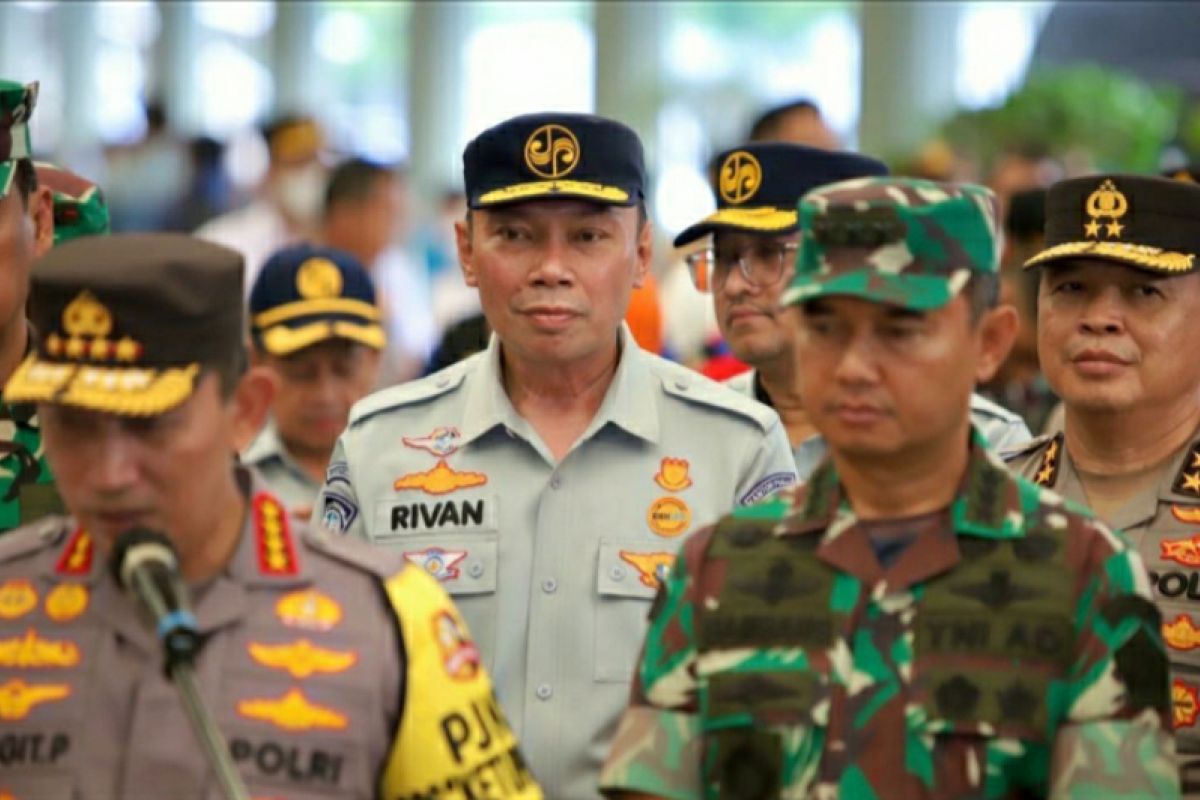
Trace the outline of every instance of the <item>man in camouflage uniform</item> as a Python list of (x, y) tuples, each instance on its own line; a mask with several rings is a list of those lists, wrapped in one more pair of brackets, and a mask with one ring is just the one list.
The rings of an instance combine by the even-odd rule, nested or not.
[[(718, 155), (717, 210), (678, 235), (673, 243), (678, 249), (711, 235), (712, 245), (689, 255), (687, 261), (697, 290), (712, 293), (718, 326), (733, 355), (753, 368), (726, 381), (726, 385), (775, 409), (787, 430), (800, 480), (805, 480), (826, 454), (826, 445), (807, 414), (798, 380), (794, 318), (779, 302), (791, 279), (799, 235), (796, 202), (804, 193), (821, 185), (852, 178), (887, 175), (887, 167), (874, 159), (849, 152), (834, 152), (779, 142), (748, 144)], [(996, 451), (1017, 446), (1031, 437), (1019, 416), (975, 393), (970, 398), (972, 420)]]
[[(30, 333), (25, 311), (32, 262), (51, 248), (55, 239), (51, 191), (39, 186), (31, 155), (31, 142), (28, 124), (38, 96), (37, 84), (24, 85), (0, 79), (0, 277), (0, 379), (6, 379), (30, 347)], [(32, 407), (0, 402), (0, 533), (62, 508), (54, 488), (52, 477), (43, 457), (39, 425)]]
[(807, 484), (725, 518), (689, 539), (656, 602), (633, 694), (602, 776), (602, 788), (614, 795), (678, 798), (1003, 798), (1008, 797), (1171, 798), (1178, 794), (1167, 717), (1165, 658), (1140, 558), (1118, 536), (1053, 495), (1007, 472), (969, 425), (968, 398), (975, 383), (994, 370), (1015, 330), (1012, 309), (995, 307), (997, 263), (995, 198), (983, 187), (869, 177), (816, 189), (800, 202), (802, 238), (794, 282), (784, 299), (801, 304), (801, 370), (813, 416), (832, 452)]
[(1021, 474), (1079, 504), (1090, 506), (1097, 516), (1124, 533), (1145, 560), (1163, 621), (1163, 633), (1170, 659), (1174, 725), (1184, 794), (1200, 798), (1200, 581), (1200, 363), (1190, 345), (1200, 340), (1200, 186), (1178, 180), (1137, 176), (1101, 175), (1064, 181), (1051, 188), (1047, 203), (1046, 248), (1025, 264), (1040, 269), (1038, 343), (1042, 370), (1065, 406), (1065, 429), (1009, 455), (1010, 466)]
[(48, 457), (72, 517), (49, 517), (0, 539), (0, 798), (215, 798), (219, 790), (174, 689), (164, 676), (162, 650), (133, 600), (122, 592), (105, 563), (114, 541), (131, 528), (163, 531), (179, 553), (180, 572), (195, 597), (194, 616), (203, 646), (194, 662), (200, 691), (227, 740), (233, 761), (253, 796), (294, 798), (541, 797), (492, 694), (490, 681), (458, 612), (435, 581), (397, 555), (373, 552), (354, 542), (329, 540), (288, 517), (282, 502), (251, 472), (235, 465), (234, 440), (263, 423), (273, 384), (260, 370), (245, 371), (241, 255), (188, 236), (130, 234), (70, 242), (49, 252), (33, 269), (31, 315), (39, 331), (34, 348), (4, 388), (11, 400), (38, 403)]

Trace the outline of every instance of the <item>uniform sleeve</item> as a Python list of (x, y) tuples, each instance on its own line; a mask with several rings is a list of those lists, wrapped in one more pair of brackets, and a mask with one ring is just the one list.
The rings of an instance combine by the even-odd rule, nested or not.
[(336, 444), (327, 470), (325, 482), (316, 499), (313, 509), (312, 524), (324, 528), (337, 535), (353, 535), (369, 541), (356, 490), (352, 482), (350, 464), (346, 444), (347, 433), (343, 433)]
[(449, 598), (436, 581), (419, 568), (409, 566), (385, 583), (388, 599), (398, 619), (403, 643), (405, 675), (400, 726), (382, 775), (379, 796), (385, 800), (434, 797), (456, 800), (483, 797), (510, 800), (542, 800), (542, 792), (529, 770), (512, 731), (494, 695), (492, 684), (465, 623)]
[(747, 465), (740, 476), (732, 508), (752, 505), (789, 486), (798, 482), (795, 459), (782, 423), (776, 418), (761, 440), (756, 440)]
[(1093, 567), (1085, 573), (1082, 593), (1076, 614), (1076, 651), (1064, 697), (1066, 721), (1056, 733), (1050, 779), (1052, 798), (1109, 798), (1113, 800), (1144, 800), (1179, 797), (1178, 777), (1174, 760), (1174, 743), (1168, 719), (1169, 699), (1167, 659), (1161, 635), (1161, 618), (1151, 599), (1144, 566), (1139, 556), (1113, 534), (1098, 525), (1080, 535), (1093, 534), (1101, 556), (1088, 559)]
[(702, 796), (701, 773), (702, 738), (698, 709), (696, 669), (696, 613), (702, 606), (698, 595), (699, 577), (713, 531), (710, 527), (694, 533), (685, 544), (652, 607), (650, 623), (634, 679), (630, 702), (620, 721), (608, 758), (601, 772), (600, 787), (603, 792), (635, 791), (677, 800), (693, 800)]

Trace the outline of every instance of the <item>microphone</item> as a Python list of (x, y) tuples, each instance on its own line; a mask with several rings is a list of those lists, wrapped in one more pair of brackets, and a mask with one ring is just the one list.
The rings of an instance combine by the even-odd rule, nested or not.
[(118, 585), (133, 598), (150, 622), (164, 650), (167, 672), (171, 673), (177, 664), (191, 664), (199, 648), (200, 640), (196, 621), (191, 609), (187, 588), (179, 573), (177, 552), (168, 538), (161, 533), (143, 528), (136, 528), (118, 535), (110, 557), (110, 569)]

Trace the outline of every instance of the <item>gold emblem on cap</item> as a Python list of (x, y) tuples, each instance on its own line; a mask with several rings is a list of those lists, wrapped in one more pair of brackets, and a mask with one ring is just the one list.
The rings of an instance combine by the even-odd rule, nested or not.
[(296, 287), (301, 296), (306, 299), (323, 299), (340, 297), (343, 286), (343, 280), (341, 272), (333, 262), (323, 257), (313, 257), (304, 262), (299, 269), (296, 276)]
[(1115, 186), (1110, 179), (1106, 179), (1099, 187), (1088, 196), (1086, 203), (1086, 212), (1091, 220), (1084, 225), (1086, 237), (1097, 238), (1100, 234), (1100, 219), (1107, 218), (1111, 221), (1105, 226), (1105, 233), (1107, 237), (1119, 238), (1124, 227), (1119, 221), (1129, 210), (1128, 200)]
[(76, 360), (109, 361), (114, 360), (128, 362), (136, 361), (142, 353), (142, 345), (127, 335), (116, 341), (109, 338), (114, 326), (113, 314), (89, 291), (84, 290), (64, 308), (61, 324), (65, 337), (53, 332), (46, 339), (45, 345), (48, 355)]
[(762, 169), (757, 159), (751, 154), (745, 151), (736, 151), (727, 157), (721, 167), (719, 181), (719, 190), (723, 199), (732, 204), (740, 204), (754, 196), (761, 185), (762, 179)]
[(526, 164), (531, 171), (542, 178), (556, 179), (570, 174), (578, 165), (580, 153), (579, 141), (570, 130), (558, 124), (548, 124), (540, 127), (531, 134), (526, 143), (524, 153)]

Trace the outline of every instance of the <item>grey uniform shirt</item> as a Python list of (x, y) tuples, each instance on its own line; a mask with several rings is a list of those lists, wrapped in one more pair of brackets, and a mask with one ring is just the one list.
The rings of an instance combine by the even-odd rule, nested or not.
[(281, 499), (292, 512), (299, 508), (311, 507), (321, 488), (321, 484), (313, 479), (290, 455), (281, 439), (273, 422), (269, 421), (254, 440), (241, 454), (242, 463), (254, 468), (273, 493)]
[[(1184, 797), (1200, 799), (1200, 430), (1182, 451), (1164, 465), (1158, 478), (1136, 493), (1105, 523), (1122, 532), (1140, 554), (1148, 569), (1155, 600), (1162, 616), (1163, 634), (1171, 669), (1171, 687), (1177, 751)], [(1024, 447), (1002, 454), (1011, 470), (1085, 507), (1089, 500), (1066, 446), (1064, 433), (1060, 432), (1033, 440)]]
[[(971, 422), (983, 435), (992, 449), (999, 452), (1017, 447), (1031, 439), (1031, 433), (1021, 417), (988, 399), (977, 394), (972, 394), (970, 402)], [(805, 481), (825, 456), (827, 449), (823, 437), (818, 434), (800, 442), (793, 450), (796, 470), (801, 481)], [(764, 391), (757, 382), (756, 370), (749, 370), (724, 381), (725, 385), (746, 396), (754, 398), (770, 405)]]
[(482, 652), (502, 705), (548, 798), (590, 798), (620, 712), (627, 701), (632, 670), (645, 633), (650, 602), (684, 535), (742, 503), (749, 503), (794, 481), (793, 459), (776, 413), (684, 368), (642, 351), (622, 326), (622, 354), (613, 381), (591, 425), (563, 459), (557, 463), (528, 422), (516, 413), (502, 386), (499, 342), (494, 336), (487, 350), (428, 378), (379, 393), (357, 404), (334, 455), (316, 511), (329, 526), (402, 551), (408, 560), (425, 566), (453, 596)]

